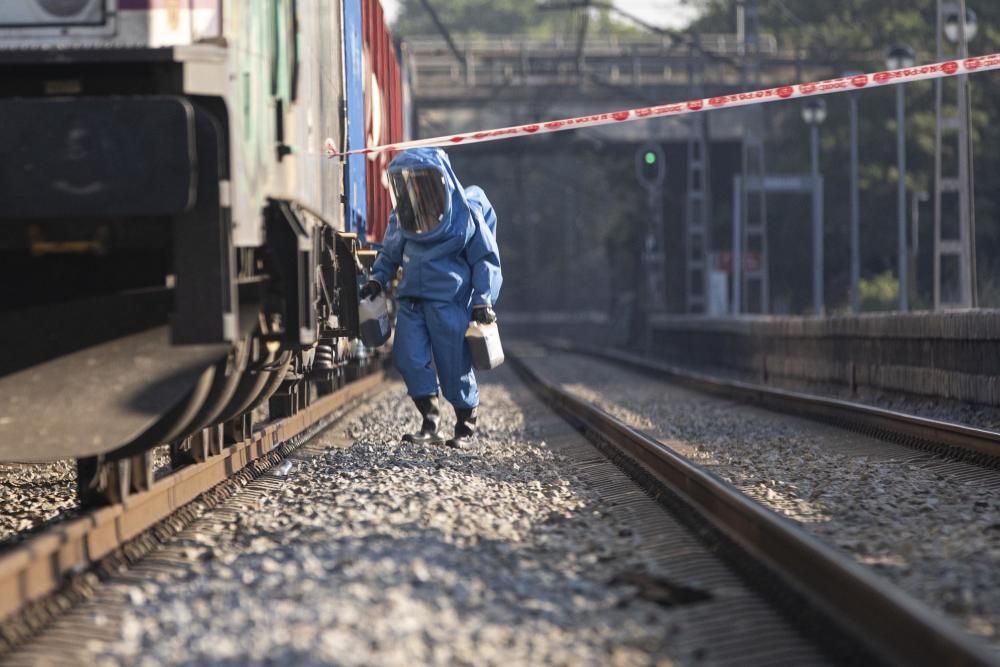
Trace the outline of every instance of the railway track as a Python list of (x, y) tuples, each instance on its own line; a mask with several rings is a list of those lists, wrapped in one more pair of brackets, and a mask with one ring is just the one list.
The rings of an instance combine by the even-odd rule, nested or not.
[(79, 576), (105, 560), (119, 556), (130, 560), (148, 549), (152, 532), (162, 526), (168, 534), (180, 529), (190, 518), (192, 503), (228, 482), (237, 482), (257, 476), (274, 465), (331, 422), (349, 405), (377, 391), (384, 380), (384, 371), (377, 370), (316, 401), (293, 416), (271, 422), (247, 438), (202, 462), (188, 465), (152, 484), (147, 491), (129, 496), (121, 503), (88, 511), (77, 517), (56, 523), (0, 553), (0, 645), (13, 645), (35, 632), (81, 594), (77, 592), (65, 600), (53, 595), (70, 587)]
[[(646, 433), (631, 426), (536, 374), (523, 359), (512, 357), (516, 370), (541, 399), (588, 437), (663, 504), (677, 511), (695, 530), (719, 542), (749, 579), (767, 582), (765, 588), (776, 586), (788, 614), (804, 618), (818, 614), (819, 624), (831, 623), (889, 663), (932, 665), (997, 665), (992, 651), (923, 604), (911, 598), (847, 556), (754, 501), (724, 481), (700, 468)], [(912, 427), (905, 437), (922, 439), (940, 431), (950, 436), (947, 449), (961, 456), (991, 456), (981, 443), (976, 450), (962, 449), (958, 445), (972, 439), (971, 429), (938, 427), (921, 419), (834, 400), (830, 403), (861, 408), (855, 411), (867, 429), (888, 429), (889, 424), (908, 423)], [(665, 367), (657, 371), (683, 380), (688, 386), (721, 392), (724, 387), (730, 397), (756, 398), (770, 407), (799, 405), (791, 392), (758, 392), (758, 387), (679, 372)], [(844, 419), (822, 400), (803, 400), (801, 405), (812, 406), (808, 414), (828, 419)], [(638, 365), (638, 359), (609, 352), (600, 356)]]
[(176, 662), (191, 664), (339, 664), (345, 654), (362, 664), (601, 664), (830, 665), (831, 661), (703, 543), (569, 425), (534, 396), (507, 366), (483, 381), (483, 432), (472, 450), (402, 444), (400, 438), (414, 419), (403, 385), (397, 381), (288, 456), (294, 464), (286, 476), (270, 472), (244, 486), (127, 568), (102, 580), (100, 590), (11, 654), (8, 664), (122, 664)]
[[(727, 561), (788, 616), (798, 617), (807, 634), (834, 656), (873, 655), (895, 664), (996, 664), (989, 649), (850, 558), (764, 508), (724, 482), (673, 453), (655, 439), (548, 383), (516, 359), (513, 364), (530, 387), (562, 417), (584, 434), (704, 542)], [(218, 482), (242, 475), (254, 477), (304, 441), (355, 398), (371, 393), (382, 379), (380, 373), (361, 380), (311, 406), (308, 411), (271, 425), (225, 453), (164, 480), (146, 494), (131, 497), (124, 505), (107, 508), (61, 524), (0, 555), (0, 585), (15, 587), (0, 589), (0, 600), (7, 604), (12, 590), (19, 601), (16, 625), (5, 624), (0, 640), (9, 642), (32, 633), (35, 624), (66, 601), (41, 592), (47, 585), (59, 585), (94, 563), (142, 555), (143, 541), (150, 541), (150, 526), (174, 526), (169, 536), (185, 524), (183, 498), (192, 498), (196, 477), (205, 489), (219, 488)], [(158, 504), (148, 499), (155, 491), (167, 494)], [(20, 572), (12, 570), (16, 553), (22, 559)], [(582, 463), (587, 471), (594, 467), (593, 455)], [(174, 504), (159, 517), (157, 508)], [(74, 562), (74, 550), (83, 553)]]
[(941, 455), (953, 459), (1000, 469), (1000, 433), (971, 426), (913, 415), (864, 404), (718, 377), (678, 367), (630, 353), (571, 344), (561, 341), (549, 341), (545, 346), (562, 351), (600, 358), (691, 389), (761, 406), (778, 411), (816, 420), (884, 440)]

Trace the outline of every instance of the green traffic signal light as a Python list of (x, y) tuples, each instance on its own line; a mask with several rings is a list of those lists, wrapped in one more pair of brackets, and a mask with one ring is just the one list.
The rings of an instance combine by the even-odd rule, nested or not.
[(667, 165), (661, 160), (664, 156), (660, 145), (650, 142), (639, 146), (634, 154), (636, 177), (641, 184), (648, 189), (659, 188), (663, 182)]

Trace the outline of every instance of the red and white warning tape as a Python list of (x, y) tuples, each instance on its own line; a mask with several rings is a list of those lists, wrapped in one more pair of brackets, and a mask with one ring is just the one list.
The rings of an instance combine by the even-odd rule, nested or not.
[(790, 99), (843, 92), (890, 84), (898, 84), (1000, 69), (1000, 53), (986, 55), (875, 73), (864, 74), (760, 90), (592, 115), (453, 135), (436, 137), (371, 147), (339, 153), (332, 139), (327, 139), (325, 149), (328, 157), (396, 151), (419, 147), (443, 147), (476, 143), (618, 123), (654, 118), (684, 115), (717, 109), (754, 105)]

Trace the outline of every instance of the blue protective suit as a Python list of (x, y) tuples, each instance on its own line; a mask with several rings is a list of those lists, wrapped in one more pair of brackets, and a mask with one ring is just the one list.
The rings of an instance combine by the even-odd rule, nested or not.
[(443, 396), (457, 408), (475, 408), (480, 400), (469, 349), (463, 338), (474, 306), (496, 304), (502, 283), (500, 259), (495, 236), (496, 214), (480, 187), (462, 188), (443, 150), (418, 148), (404, 151), (389, 164), (389, 170), (408, 168), (435, 168), (444, 175), (448, 200), (441, 224), (432, 231), (419, 235), (402, 229), (397, 223), (395, 213), (391, 215), (381, 251), (374, 264), (371, 277), (386, 287), (401, 266), (403, 271), (396, 293), (399, 305), (393, 354), (394, 364), (404, 378), (410, 396), (415, 398), (437, 394), (439, 384)]

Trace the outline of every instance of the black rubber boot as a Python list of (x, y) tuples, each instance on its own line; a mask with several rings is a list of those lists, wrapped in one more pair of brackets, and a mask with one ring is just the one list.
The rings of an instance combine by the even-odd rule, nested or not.
[(410, 433), (403, 436), (403, 441), (415, 444), (438, 444), (444, 441), (444, 437), (439, 433), (440, 413), (438, 406), (438, 399), (436, 395), (431, 395), (412, 399), (422, 417), (421, 429), (415, 433)]
[(447, 446), (459, 449), (466, 449), (472, 446), (474, 439), (475, 430), (477, 419), (477, 408), (467, 409), (463, 409), (455, 408), (456, 420), (455, 433), (454, 437), (446, 442)]

